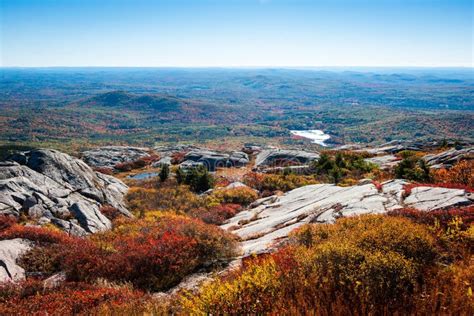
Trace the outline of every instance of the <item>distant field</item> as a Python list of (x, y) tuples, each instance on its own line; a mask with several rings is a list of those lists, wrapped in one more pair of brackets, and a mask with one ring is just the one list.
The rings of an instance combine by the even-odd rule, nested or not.
[(0, 89), (0, 144), (11, 144), (56, 147), (68, 151), (100, 144), (128, 144), (152, 146), (159, 143), (176, 142), (206, 143), (216, 146), (224, 144), (237, 147), (244, 142), (268, 143), (291, 147), (308, 146), (309, 141), (292, 138), (289, 130), (321, 129), (333, 136), (328, 143), (339, 144), (355, 142), (380, 143), (396, 139), (456, 139), (474, 141), (474, 81), (471, 70), (453, 69), (415, 69), (347, 71), (269, 69), (265, 70), (223, 69), (117, 69), (113, 68), (29, 69), (7, 69), (3, 68)]

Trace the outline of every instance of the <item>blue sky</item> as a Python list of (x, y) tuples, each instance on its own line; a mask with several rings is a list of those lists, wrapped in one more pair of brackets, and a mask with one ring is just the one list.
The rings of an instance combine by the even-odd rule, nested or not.
[(417, 66), (422, 67), (473, 66), (473, 0), (466, 0), (290, 0), (54, 0), (1, 0), (0, 28), (0, 65), (5, 66), (179, 66), (183, 67), (232, 66), (287, 66), (291, 67), (310, 66)]

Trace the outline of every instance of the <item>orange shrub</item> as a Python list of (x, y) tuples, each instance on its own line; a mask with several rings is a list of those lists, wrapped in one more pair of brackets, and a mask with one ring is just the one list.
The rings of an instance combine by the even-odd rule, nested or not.
[(12, 239), (17, 238), (22, 238), (30, 240), (39, 243), (66, 243), (74, 239), (74, 238), (59, 230), (45, 227), (29, 226), (22, 225), (18, 224), (15, 224), (0, 232), (0, 240)]
[(460, 185), (465, 186), (472, 189), (474, 188), (474, 160), (463, 160), (458, 163), (449, 169), (444, 169), (432, 170), (431, 173), (435, 183), (446, 184), (456, 184)]

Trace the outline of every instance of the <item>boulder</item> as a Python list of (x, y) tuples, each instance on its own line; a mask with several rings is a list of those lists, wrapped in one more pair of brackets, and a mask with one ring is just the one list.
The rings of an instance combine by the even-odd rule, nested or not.
[(148, 157), (150, 156), (150, 149), (146, 148), (123, 146), (106, 146), (82, 152), (82, 159), (90, 166), (96, 168), (114, 168), (114, 166), (120, 163), (129, 162), (135, 161), (141, 158)]
[(249, 158), (247, 154), (243, 152), (233, 152), (229, 154), (225, 153), (217, 152), (204, 149), (197, 150), (193, 150), (187, 153), (184, 157), (186, 164), (193, 166), (188, 162), (192, 162), (204, 165), (208, 170), (212, 172), (217, 170), (217, 168), (232, 167), (240, 167), (244, 166), (249, 163)]
[(124, 203), (123, 197), (128, 187), (117, 179), (94, 171), (86, 164), (80, 160), (54, 150), (40, 149), (13, 156), (14, 161), (0, 163), (0, 214), (16, 215), (25, 214), (39, 223), (49, 222), (75, 235), (83, 235), (111, 228), (111, 223), (100, 211), (100, 207), (105, 204), (113, 206), (126, 216), (131, 216)]
[(305, 165), (309, 164), (312, 161), (319, 159), (319, 153), (313, 152), (299, 151), (293, 150), (271, 149), (261, 151), (257, 156), (255, 166), (257, 168), (280, 167), (284, 166)]
[(429, 167), (434, 168), (450, 168), (454, 164), (458, 162), (462, 159), (470, 160), (474, 159), (474, 146), (461, 149), (457, 149), (453, 148), (442, 152), (437, 154), (429, 154), (424, 156), (423, 158), (426, 162)]
[(15, 238), (17, 239), (5, 240), (0, 240), (0, 283), (5, 282), (13, 282), (21, 280), (25, 278), (25, 272), (23, 268), (18, 265), (16, 261), (23, 254), (27, 251), (31, 249), (31, 242), (25, 239)]
[(239, 213), (221, 227), (230, 230), (241, 238), (244, 256), (270, 251), (283, 240), (285, 240), (292, 230), (306, 223), (331, 223), (340, 217), (384, 213), (404, 207), (413, 207), (427, 211), (446, 207), (473, 203), (469, 195), (463, 190), (456, 190), (444, 188), (434, 188), (430, 187), (413, 189), (411, 195), (404, 200), (404, 185), (408, 183), (403, 180), (392, 180), (383, 183), (381, 191), (372, 183), (365, 181), (356, 186), (348, 187), (341, 187), (330, 184), (320, 184), (304, 186), (288, 192), (281, 196), (274, 196), (256, 201), (251, 205), (251, 209)]

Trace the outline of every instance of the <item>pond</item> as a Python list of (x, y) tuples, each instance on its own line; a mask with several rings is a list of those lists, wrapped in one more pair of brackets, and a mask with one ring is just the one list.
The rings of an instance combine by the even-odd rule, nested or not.
[(326, 134), (321, 130), (293, 130), (289, 131), (294, 135), (312, 140), (312, 143), (314, 143), (318, 144), (322, 146), (328, 146), (325, 143), (326, 140), (330, 139), (330, 135)]
[(159, 174), (156, 172), (144, 172), (146, 173), (141, 173), (133, 175), (131, 175), (127, 176), (127, 178), (135, 180), (143, 180), (158, 176)]

